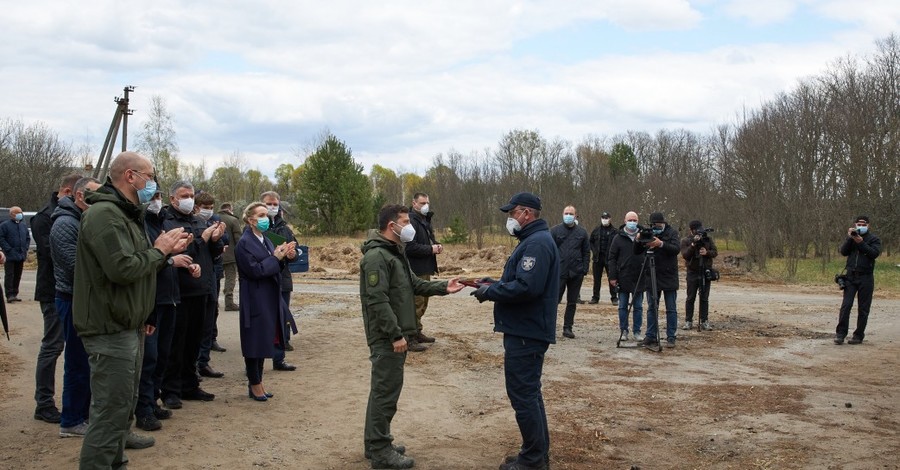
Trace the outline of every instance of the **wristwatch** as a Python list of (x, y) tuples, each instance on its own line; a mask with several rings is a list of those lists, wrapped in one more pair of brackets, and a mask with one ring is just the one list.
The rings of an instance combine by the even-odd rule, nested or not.
[(174, 258), (172, 257), (167, 257), (166, 262), (168, 266), (174, 266)]

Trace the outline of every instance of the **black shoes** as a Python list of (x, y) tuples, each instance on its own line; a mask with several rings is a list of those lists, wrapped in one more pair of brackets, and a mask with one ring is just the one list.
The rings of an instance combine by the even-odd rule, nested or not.
[(417, 341), (415, 336), (410, 336), (407, 340), (407, 350), (411, 352), (421, 352), (425, 351), (429, 348)]
[(847, 344), (854, 345), (856, 345), (862, 343), (863, 339), (859, 337), (855, 336), (854, 336), (850, 338), (852, 339), (847, 340)]
[(136, 427), (145, 431), (153, 431), (161, 429), (162, 425), (153, 413), (145, 416), (136, 416), (135, 423)]
[(158, 420), (163, 420), (171, 418), (172, 414), (171, 410), (161, 408), (161, 407), (154, 405), (153, 410), (153, 414)]
[(563, 332), (563, 336), (567, 338), (573, 339), (576, 337), (575, 336), (571, 328), (572, 327), (564, 327)]
[(839, 345), (843, 344), (845, 339), (845, 337), (843, 336), (835, 336), (834, 340), (834, 344)]
[(417, 342), (422, 343), (433, 343), (437, 340), (433, 337), (430, 337), (424, 334), (420, 331), (418, 331), (414, 338)]
[(292, 346), (290, 342), (286, 342), (284, 348), (285, 351), (294, 351), (294, 347)]
[(210, 365), (205, 365), (198, 368), (199, 374), (204, 377), (216, 378), (220, 378), (224, 376), (224, 373), (214, 370)]
[(183, 393), (181, 399), (191, 401), (212, 401), (215, 399), (215, 395), (204, 391), (199, 387), (191, 392)]
[(49, 423), (61, 423), (61, 417), (60, 413), (56, 407), (48, 407), (44, 408), (36, 409), (34, 413), (34, 419), (43, 421)]
[(9, 296), (7, 300), (8, 303), (20, 302), (23, 301), (16, 296)]
[(262, 402), (267, 401), (270, 395), (266, 393), (262, 395), (258, 396), (254, 394), (250, 386), (248, 384), (248, 397), (256, 401), (258, 401)]
[(163, 400), (164, 405), (170, 410), (175, 409), (181, 409), (183, 405), (181, 400), (178, 396), (174, 395), (167, 395)]
[(599, 302), (599, 298), (591, 298), (588, 302), (588, 304), (598, 304)]
[(371, 468), (376, 469), (406, 469), (413, 468), (415, 464), (414, 459), (407, 456), (396, 451), (391, 447), (388, 447), (377, 452), (372, 452)]
[(225, 352), (228, 350), (227, 349), (221, 346), (215, 341), (214, 340), (210, 348), (212, 351), (221, 352)]
[(225, 305), (225, 311), (239, 311), (239, 305), (235, 304)]
[(294, 371), (298, 368), (294, 365), (283, 361), (279, 362), (277, 362), (273, 363), (273, 369), (279, 371)]

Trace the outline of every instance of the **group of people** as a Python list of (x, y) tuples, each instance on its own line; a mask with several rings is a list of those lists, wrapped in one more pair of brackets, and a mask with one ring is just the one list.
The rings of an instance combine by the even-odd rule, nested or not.
[[(214, 378), (225, 376), (210, 365), (210, 351), (226, 351), (217, 342), (218, 297), (225, 277), (225, 309), (239, 311), (241, 345), (247, 373), (249, 398), (263, 402), (274, 396), (262, 383), (263, 361), (272, 357), (274, 370), (296, 370), (285, 359), (285, 349), (290, 349), (289, 332), (297, 329), (289, 309), (292, 284), (287, 263), (297, 256), (296, 240), (283, 218), (278, 193), (264, 192), (259, 201), (249, 204), (240, 218), (233, 215), (231, 203), (222, 204), (217, 215), (213, 211), (215, 200), (209, 192), (196, 191), (189, 181), (177, 181), (169, 190), (165, 204), (151, 162), (135, 152), (122, 152), (111, 162), (106, 182), (75, 174), (65, 177), (47, 205), (31, 219), (38, 264), (35, 293), (43, 314), (44, 333), (37, 361), (34, 419), (60, 424), (60, 437), (84, 437), (79, 468), (122, 468), (128, 463), (123, 449), (153, 446), (154, 438), (133, 432), (132, 427), (154, 432), (187, 400), (212, 401), (216, 397), (200, 388), (201, 377)], [(0, 262), (9, 263), (6, 280), (12, 287), (8, 302), (18, 301), (17, 261), (24, 261), (27, 253), (4, 243), (13, 237), (0, 236)], [(54, 400), (56, 363), (62, 353), (64, 361), (61, 413)], [(16, 234), (23, 228), (21, 210), (14, 207), (10, 232)], [(239, 303), (234, 302), (235, 281), (240, 280)]]

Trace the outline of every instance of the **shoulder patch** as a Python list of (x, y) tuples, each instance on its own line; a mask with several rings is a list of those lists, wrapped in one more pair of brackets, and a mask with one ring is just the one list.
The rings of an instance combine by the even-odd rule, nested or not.
[(527, 256), (522, 258), (521, 266), (524, 271), (529, 271), (533, 269), (535, 265), (536, 261), (536, 257), (534, 257)]
[(367, 274), (367, 280), (368, 284), (370, 287), (374, 287), (378, 285), (379, 281), (379, 273), (376, 271), (372, 271), (368, 273)]

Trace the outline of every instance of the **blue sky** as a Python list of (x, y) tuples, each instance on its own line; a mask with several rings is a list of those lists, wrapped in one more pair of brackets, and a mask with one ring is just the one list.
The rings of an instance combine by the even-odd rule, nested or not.
[(734, 119), (743, 107), (753, 107), (811, 75), (821, 74), (840, 56), (872, 54), (875, 40), (900, 32), (900, 0), (701, 0), (483, 1), (292, 2), (219, 0), (201, 3), (166, 0), (143, 2), (33, 0), (5, 6), (0, 22), (0, 79), (4, 93), (0, 117), (45, 122), (77, 147), (100, 148), (114, 110), (112, 99), (127, 85), (135, 85), (129, 141), (134, 143), (152, 95), (164, 96), (175, 123), (181, 158), (193, 163), (204, 161), (210, 171), (234, 151), (241, 151), (248, 165), (271, 175), (280, 163), (299, 164), (313, 139), (325, 128), (347, 143), (367, 170), (375, 163), (402, 171), (425, 172), (435, 155), (453, 150), (467, 153), (492, 148), (511, 128), (537, 129), (547, 138), (561, 137), (576, 143), (589, 135), (609, 136), (631, 130), (655, 131), (665, 127), (705, 131)]

